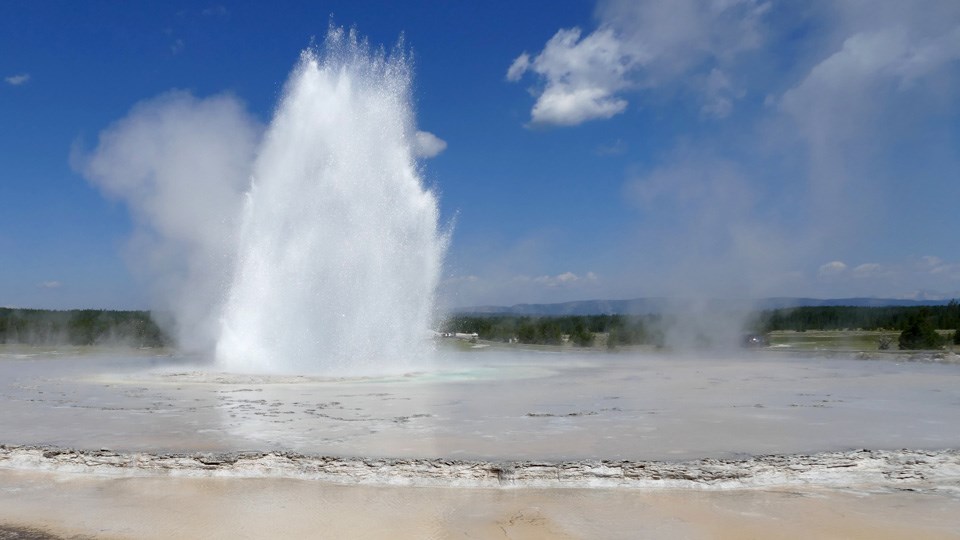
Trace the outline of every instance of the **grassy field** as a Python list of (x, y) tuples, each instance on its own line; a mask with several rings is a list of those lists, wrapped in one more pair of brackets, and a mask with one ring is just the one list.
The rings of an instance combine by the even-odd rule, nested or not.
[[(776, 348), (787, 348), (801, 350), (875, 351), (880, 350), (880, 344), (882, 340), (887, 340), (889, 344), (889, 350), (896, 351), (900, 331), (877, 331), (845, 330), (843, 331), (808, 331), (804, 332), (788, 331), (777, 331), (769, 334), (770, 346)], [(952, 336), (952, 332), (946, 331), (940, 331), (945, 336)], [(947, 345), (948, 351), (953, 345)]]

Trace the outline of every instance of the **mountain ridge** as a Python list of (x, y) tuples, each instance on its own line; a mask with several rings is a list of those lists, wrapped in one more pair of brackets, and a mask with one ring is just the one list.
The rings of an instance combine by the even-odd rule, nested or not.
[(709, 311), (732, 310), (766, 310), (799, 307), (828, 307), (839, 306), (862, 307), (909, 307), (946, 305), (951, 300), (928, 300), (858, 297), (826, 299), (799, 297), (770, 297), (753, 300), (713, 299), (702, 300), (660, 297), (645, 297), (641, 298), (616, 300), (602, 299), (574, 301), (555, 303), (525, 303), (508, 306), (486, 305), (461, 307), (452, 309), (450, 313), (468, 315), (535, 315), (546, 316), (615, 314), (624, 315), (643, 315), (667, 311), (681, 311), (698, 310)]

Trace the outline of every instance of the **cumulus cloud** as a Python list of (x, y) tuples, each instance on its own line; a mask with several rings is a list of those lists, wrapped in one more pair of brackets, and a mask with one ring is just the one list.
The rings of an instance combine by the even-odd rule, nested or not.
[(575, 282), (580, 280), (580, 277), (571, 272), (565, 272), (554, 276), (546, 275), (539, 276), (533, 279), (534, 282), (550, 287), (554, 287), (569, 283)]
[(125, 202), (137, 227), (128, 249), (130, 262), (153, 287), (158, 307), (173, 313), (179, 328), (175, 329), (184, 347), (207, 347), (218, 323), (216, 319), (231, 269), (243, 197), (250, 185), (250, 170), (261, 128), (235, 97), (224, 95), (201, 99), (180, 91), (173, 91), (135, 105), (127, 116), (102, 131), (95, 149), (89, 153), (76, 149), (72, 159), (74, 167), (107, 196)]
[(615, 94), (628, 85), (626, 74), (634, 60), (622, 50), (620, 41), (616, 38), (612, 29), (601, 29), (581, 38), (582, 31), (578, 28), (560, 30), (549, 40), (541, 53), (532, 60), (524, 53), (513, 62), (508, 71), (508, 79), (516, 81), (529, 69), (546, 80), (546, 85), (540, 93), (531, 113), (533, 123), (565, 125), (575, 125), (591, 119), (611, 117), (624, 111), (628, 103)]
[(5, 77), (4, 79), (6, 83), (13, 86), (17, 86), (22, 85), (30, 81), (31, 75), (27, 73), (18, 74)]
[(832, 261), (819, 266), (818, 275), (821, 277), (829, 277), (844, 273), (847, 269), (847, 265), (841, 261)]
[(763, 41), (759, 23), (769, 6), (753, 0), (654, 0), (639, 2), (632, 0), (608, 0), (600, 3), (597, 9), (598, 26), (585, 36), (580, 28), (560, 29), (535, 57), (525, 52), (515, 59), (507, 71), (508, 81), (518, 81), (528, 72), (534, 73), (541, 86), (534, 91), (536, 98), (531, 114), (532, 124), (576, 125), (589, 120), (610, 118), (624, 112), (628, 105), (625, 94), (642, 90), (653, 90), (683, 83), (681, 78), (690, 80), (695, 92), (702, 95), (704, 116), (721, 119), (729, 114), (738, 95), (724, 68), (743, 52), (757, 47)]
[(944, 261), (938, 257), (929, 256), (917, 258), (913, 257), (881, 263), (871, 262), (849, 265), (840, 261), (835, 261), (822, 265), (817, 274), (824, 284), (829, 284), (833, 290), (845, 295), (858, 295), (891, 298), (916, 298), (916, 291), (923, 291), (926, 299), (940, 299), (960, 296), (960, 264)]
[(413, 148), (414, 156), (422, 158), (431, 158), (436, 156), (443, 152), (447, 147), (447, 143), (432, 133), (424, 131), (417, 131), (415, 134)]

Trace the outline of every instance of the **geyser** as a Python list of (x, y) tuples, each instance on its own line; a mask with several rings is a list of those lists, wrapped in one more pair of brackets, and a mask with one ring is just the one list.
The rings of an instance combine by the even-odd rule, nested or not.
[(221, 369), (237, 372), (289, 372), (340, 376), (402, 372), (417, 368), (429, 355), (432, 345), (428, 337), (446, 235), (439, 233), (437, 200), (419, 178), (417, 158), (440, 152), (445, 142), (416, 128), (411, 103), (412, 70), (408, 56), (399, 45), (392, 53), (373, 49), (354, 32), (331, 26), (323, 46), (305, 50), (286, 84), (270, 125), (263, 130), (235, 97), (226, 94), (198, 100), (186, 92), (173, 91), (135, 105), (128, 115), (101, 132), (97, 148), (88, 156), (74, 155), (74, 165), (108, 196), (121, 199), (129, 206), (135, 228), (128, 257), (154, 287), (157, 309), (172, 314), (181, 348), (214, 355)]
[(429, 330), (445, 241), (438, 231), (437, 201), (418, 176), (414, 150), (416, 135), (411, 104), (411, 70), (404, 51), (374, 52), (351, 31), (335, 28), (329, 31), (323, 51), (305, 50), (291, 77), (253, 165), (251, 185), (243, 207), (235, 270), (223, 310), (215, 357), (225, 370), (243, 372), (269, 371), (354, 375), (402, 371), (416, 366), (430, 353)]

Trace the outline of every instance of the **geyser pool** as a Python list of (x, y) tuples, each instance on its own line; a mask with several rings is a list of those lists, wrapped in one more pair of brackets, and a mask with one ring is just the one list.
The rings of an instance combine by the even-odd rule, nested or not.
[(31, 351), (7, 356), (0, 346), (0, 401), (5, 409), (0, 421), (3, 443), (51, 445), (59, 447), (154, 452), (292, 451), (317, 456), (507, 460), (677, 460), (799, 454), (858, 449), (942, 449), (960, 446), (960, 364), (910, 361), (904, 356), (878, 355), (876, 360), (861, 360), (851, 354), (832, 357), (740, 351), (736, 354), (614, 354), (528, 351), (511, 347), (446, 352), (430, 371), (402, 376), (332, 378), (323, 376), (217, 373), (187, 357), (152, 356), (149, 351), (121, 354)]
[(331, 28), (322, 51), (305, 50), (289, 81), (253, 165), (252, 184), (245, 200), (235, 269), (222, 315), (215, 356), (223, 369), (238, 372), (287, 372), (350, 375), (403, 372), (422, 362), (430, 353), (429, 331), (433, 314), (434, 296), (444, 250), (444, 239), (438, 231), (437, 201), (418, 176), (413, 145), (415, 130), (410, 96), (411, 70), (404, 52), (374, 52), (352, 32)]

